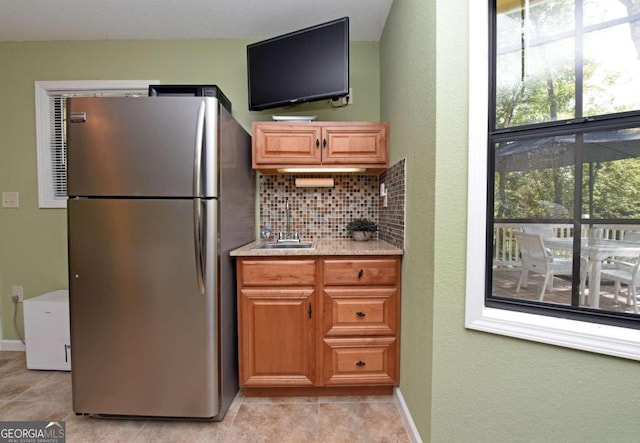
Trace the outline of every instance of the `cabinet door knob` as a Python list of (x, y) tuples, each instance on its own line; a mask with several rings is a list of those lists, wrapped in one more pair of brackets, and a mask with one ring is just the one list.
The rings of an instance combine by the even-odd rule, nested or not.
[(360, 311), (356, 312), (356, 314), (357, 316), (363, 318), (361, 317), (366, 317), (366, 313), (362, 312), (363, 311)]
[(318, 148), (320, 144), (319, 139), (316, 139), (316, 148)]
[(364, 270), (362, 269), (360, 269), (358, 273), (358, 279), (362, 278), (363, 274), (364, 274)]
[(326, 147), (327, 143), (327, 140), (325, 139), (323, 139), (323, 148)]
[(362, 367), (366, 365), (366, 362), (362, 361), (358, 361), (356, 364), (356, 366)]

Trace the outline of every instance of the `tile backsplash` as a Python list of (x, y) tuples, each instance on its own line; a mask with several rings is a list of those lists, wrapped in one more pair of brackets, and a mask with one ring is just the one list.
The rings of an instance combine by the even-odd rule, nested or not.
[(402, 159), (393, 165), (388, 169), (379, 175), (379, 182), (385, 184), (387, 191), (387, 207), (382, 206), (382, 199), (380, 199), (379, 218), (379, 230), (378, 234), (379, 238), (397, 247), (404, 249), (405, 211), (406, 199), (405, 201), (406, 182), (405, 178), (406, 174), (406, 160)]
[[(368, 218), (379, 224), (379, 233), (380, 238), (398, 247), (403, 247), (404, 239), (404, 209), (405, 161), (402, 160), (380, 175), (334, 175), (335, 186), (331, 188), (296, 188), (294, 178), (318, 176), (290, 175), (259, 175), (260, 212), (260, 231), (266, 227), (276, 231), (286, 231), (286, 201), (289, 200), (291, 217), (291, 231), (298, 231), (301, 240), (333, 239), (350, 238), (345, 225), (354, 218)], [(387, 208), (381, 208), (382, 199), (379, 195), (381, 179), (385, 180), (389, 192)]]
[(291, 231), (298, 230), (301, 240), (313, 240), (323, 238), (349, 238), (345, 226), (352, 218), (368, 218), (378, 223), (378, 176), (372, 175), (334, 176), (335, 186), (331, 188), (295, 188), (295, 177), (312, 177), (309, 176), (272, 175), (262, 175), (260, 179), (260, 229), (267, 227), (273, 230), (286, 231), (286, 214), (285, 207), (287, 198), (290, 204), (291, 220)]

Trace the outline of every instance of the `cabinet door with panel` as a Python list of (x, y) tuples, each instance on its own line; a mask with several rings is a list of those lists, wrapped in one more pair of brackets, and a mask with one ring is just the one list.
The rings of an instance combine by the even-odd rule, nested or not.
[(242, 387), (298, 387), (313, 386), (315, 382), (315, 355), (313, 317), (315, 306), (315, 260), (266, 260), (240, 259), (238, 263), (238, 275), (240, 383)]
[(290, 124), (279, 122), (258, 123), (254, 122), (252, 126), (253, 136), (253, 154), (252, 163), (254, 169), (276, 165), (321, 165), (321, 151), (320, 146), (321, 130), (319, 126), (304, 123)]
[(388, 161), (388, 142), (387, 138), (388, 124), (384, 122), (365, 122), (361, 123), (351, 123), (343, 125), (326, 125), (322, 127), (322, 163), (326, 165), (379, 165), (386, 168)]

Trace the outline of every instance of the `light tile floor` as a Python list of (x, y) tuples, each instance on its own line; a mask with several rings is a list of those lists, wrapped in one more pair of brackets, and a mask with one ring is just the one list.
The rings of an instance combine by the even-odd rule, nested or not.
[(71, 374), (67, 372), (27, 370), (24, 353), (4, 351), (0, 353), (0, 421), (47, 420), (62, 420), (66, 421), (66, 442), (227, 442), (232, 443), (251, 442), (322, 442), (410, 442), (409, 438), (392, 396), (251, 398), (238, 394), (222, 422), (159, 421), (151, 420), (110, 420), (76, 416), (72, 411), (71, 388)]

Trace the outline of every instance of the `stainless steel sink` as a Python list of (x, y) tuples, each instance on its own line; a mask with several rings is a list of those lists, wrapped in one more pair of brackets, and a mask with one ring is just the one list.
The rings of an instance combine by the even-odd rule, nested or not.
[(308, 242), (290, 243), (282, 242), (284, 243), (265, 242), (253, 248), (254, 249), (267, 249), (271, 250), (284, 249), (314, 249), (314, 242)]

